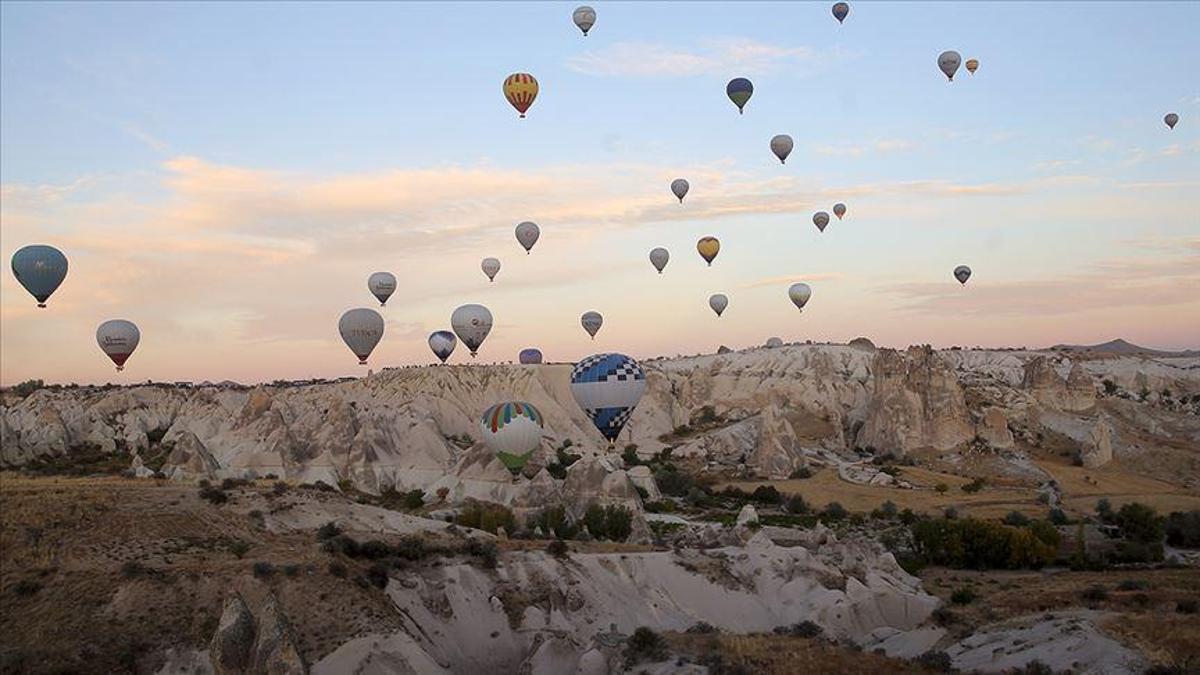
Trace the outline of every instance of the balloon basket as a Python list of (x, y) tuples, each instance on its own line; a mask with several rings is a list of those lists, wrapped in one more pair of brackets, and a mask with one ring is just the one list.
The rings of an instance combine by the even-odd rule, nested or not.
[(45, 303), (38, 302), (40, 303), (37, 303), (37, 307), (40, 309), (44, 309), (48, 307), (47, 306)]

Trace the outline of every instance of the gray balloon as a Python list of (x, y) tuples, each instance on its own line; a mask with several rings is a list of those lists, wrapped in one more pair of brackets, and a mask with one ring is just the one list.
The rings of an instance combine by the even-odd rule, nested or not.
[(965, 284), (972, 274), (971, 269), (965, 265), (959, 265), (954, 269), (953, 274), (960, 284), (966, 285)]
[(376, 272), (371, 275), (368, 280), (368, 289), (380, 302), (380, 306), (386, 306), (386, 302), (396, 289), (397, 283), (395, 276), (388, 272)]
[(529, 221), (525, 221), (518, 224), (515, 229), (515, 235), (518, 241), (529, 254), (530, 250), (538, 240), (540, 236), (540, 228), (534, 223)]
[(381, 315), (373, 309), (363, 308), (355, 308), (345, 312), (339, 320), (339, 332), (344, 342), (358, 358), (360, 365), (366, 365), (367, 359), (381, 339), (385, 328), (385, 322)]
[(482, 259), (481, 268), (490, 281), (494, 282), (494, 278), (501, 268), (500, 260), (492, 257)]
[(600, 329), (603, 322), (603, 318), (600, 313), (593, 311), (587, 311), (581, 317), (581, 324), (585, 330), (593, 339)]
[(455, 334), (468, 348), (472, 357), (476, 355), (477, 351), (493, 326), (493, 317), (491, 313), (486, 307), (476, 304), (468, 304), (459, 307), (452, 312), (451, 324)]
[(669, 253), (667, 249), (660, 247), (656, 247), (650, 251), (649, 258), (653, 266), (657, 269), (659, 274), (662, 274), (663, 270), (668, 263), (669, 259)]
[(715, 294), (710, 296), (709, 303), (711, 309), (720, 317), (728, 305), (729, 302), (727, 296), (723, 294)]
[(65, 256), (56, 248), (46, 245), (30, 245), (22, 248), (15, 252), (11, 261), (11, 268), (18, 282), (36, 299), (38, 308), (45, 308), (47, 300), (61, 284), (68, 272), (68, 262)]
[(592, 7), (584, 5), (575, 9), (573, 13), (573, 20), (576, 26), (582, 30), (584, 36), (588, 36), (588, 31), (592, 28), (596, 20), (596, 12)]
[(773, 137), (770, 142), (770, 148), (783, 165), (787, 157), (791, 152), (794, 146), (793, 140), (789, 135), (781, 134)]
[(1169, 128), (1172, 129), (1175, 127), (1178, 122), (1179, 118), (1178, 114), (1172, 112), (1167, 114), (1164, 118), (1164, 121)]
[(690, 186), (688, 181), (682, 178), (673, 180), (670, 187), (673, 194), (678, 198), (681, 204), (690, 187)]
[(819, 212), (815, 213), (812, 219), (814, 223), (822, 233), (830, 221), (829, 213), (822, 211)]
[(955, 74), (961, 63), (961, 56), (958, 52), (951, 50), (940, 53), (937, 61), (939, 69), (948, 77), (948, 80), (952, 81)]
[(428, 339), (428, 343), (431, 349), (443, 364), (448, 359), (455, 349), (457, 342), (455, 335), (451, 331), (440, 330), (432, 333)]
[(117, 371), (122, 371), (126, 362), (140, 342), (140, 332), (137, 326), (128, 320), (115, 319), (103, 322), (97, 329), (96, 336), (97, 342), (102, 351), (114, 362)]

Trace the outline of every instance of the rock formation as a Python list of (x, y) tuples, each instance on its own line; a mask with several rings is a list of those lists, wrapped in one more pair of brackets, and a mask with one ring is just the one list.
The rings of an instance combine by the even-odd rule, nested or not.
[(856, 439), (859, 446), (873, 448), (879, 453), (899, 456), (918, 448), (950, 449), (972, 438), (974, 431), (969, 421), (962, 389), (953, 370), (932, 349), (926, 347), (911, 347), (905, 354), (889, 349), (877, 350), (873, 359), (874, 387), (863, 426)]
[(988, 407), (985, 412), (983, 418), (977, 426), (977, 436), (992, 448), (997, 449), (1007, 449), (1014, 446), (1014, 437), (1008, 426), (1007, 418), (1001, 409), (994, 407)]
[(1111, 438), (1112, 430), (1110, 420), (1105, 416), (1101, 416), (1092, 428), (1088, 437), (1080, 451), (1080, 459), (1083, 466), (1087, 468), (1095, 468), (1104, 466), (1113, 460), (1113, 451)]

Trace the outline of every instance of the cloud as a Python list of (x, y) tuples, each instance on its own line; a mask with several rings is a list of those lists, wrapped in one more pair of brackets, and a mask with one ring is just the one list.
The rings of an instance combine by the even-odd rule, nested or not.
[(657, 77), (691, 76), (708, 74), (727, 75), (732, 72), (755, 74), (770, 72), (785, 67), (793, 69), (799, 65), (812, 66), (815, 61), (813, 49), (802, 46), (788, 47), (769, 44), (743, 38), (715, 39), (692, 48), (676, 47), (650, 42), (619, 42), (572, 57), (567, 63), (569, 68), (584, 74), (598, 76)]
[(819, 145), (812, 148), (814, 153), (830, 156), (860, 156), (870, 153), (887, 153), (911, 150), (917, 146), (914, 142), (903, 139), (882, 139), (874, 142), (865, 144)]
[(843, 279), (846, 275), (839, 273), (830, 273), (800, 273), (793, 275), (787, 275), (762, 278), (744, 284), (740, 287), (745, 289), (774, 286), (785, 286), (799, 281), (808, 282), (814, 282), (837, 281)]
[(1033, 169), (1043, 171), (1056, 170), (1079, 165), (1081, 162), (1075, 159), (1054, 159), (1052, 160), (1041, 160), (1033, 164)]

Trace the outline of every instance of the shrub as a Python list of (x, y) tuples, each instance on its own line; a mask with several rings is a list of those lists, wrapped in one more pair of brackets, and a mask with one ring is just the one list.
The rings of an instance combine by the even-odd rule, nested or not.
[(258, 578), (270, 578), (276, 572), (274, 565), (268, 562), (262, 561), (258, 561), (253, 564), (252, 569), (254, 576)]
[(43, 587), (41, 583), (35, 580), (23, 579), (13, 584), (12, 589), (14, 594), (24, 597), (32, 596), (40, 591)]
[(809, 507), (801, 495), (793, 495), (787, 499), (784, 505), (785, 511), (792, 514), (805, 514), (809, 512)]
[(1109, 396), (1114, 395), (1117, 391), (1117, 385), (1110, 379), (1105, 378), (1102, 382), (1104, 389), (1104, 393)]
[(546, 552), (557, 558), (565, 558), (569, 556), (570, 549), (568, 544), (561, 539), (554, 539), (546, 546)]
[(214, 505), (220, 505), (228, 502), (228, 496), (223, 489), (210, 486), (204, 486), (199, 491), (200, 498), (208, 501)]
[(898, 508), (892, 501), (887, 500), (871, 513), (871, 516), (876, 519), (894, 519), (898, 514)]
[(822, 518), (834, 521), (844, 519), (848, 514), (845, 508), (837, 502), (831, 502), (821, 511), (821, 516)]
[(374, 560), (385, 558), (391, 556), (393, 552), (393, 548), (385, 542), (380, 540), (369, 540), (359, 545), (358, 550), (358, 556)]
[(688, 494), (689, 489), (693, 487), (694, 483), (693, 479), (681, 471), (672, 463), (661, 464), (655, 471), (653, 475), (655, 482), (663, 494), (671, 496), (682, 497)]
[(365, 576), (368, 582), (378, 588), (382, 589), (386, 587), (389, 579), (389, 567), (386, 563), (380, 562), (376, 562), (366, 571)]
[(1038, 538), (1030, 529), (1007, 526), (998, 523), (967, 518), (963, 520), (924, 520), (914, 523), (911, 527), (916, 552), (926, 563), (958, 568), (985, 569), (1007, 569), (1040, 568), (1054, 559), (1057, 547)]
[(812, 477), (813, 473), (811, 469), (805, 465), (793, 471), (789, 476), (790, 479), (807, 479)]
[(537, 513), (527, 521), (527, 529), (534, 530), (540, 527), (544, 534), (562, 539), (572, 539), (579, 529), (568, 520), (565, 510), (562, 506), (551, 506)]
[(1052, 508), (1048, 515), (1048, 519), (1051, 524), (1058, 526), (1069, 524), (1069, 519), (1065, 513), (1061, 508)]
[(1196, 614), (1200, 608), (1200, 602), (1193, 598), (1189, 598), (1176, 601), (1176, 609), (1177, 613), (1186, 614)]
[(322, 525), (317, 532), (317, 539), (320, 541), (328, 540), (341, 534), (341, 529), (335, 522), (329, 521)]
[(976, 478), (972, 481), (962, 486), (962, 491), (971, 494), (979, 492), (985, 486), (985, 480), (982, 478)]
[(121, 576), (128, 579), (136, 578), (146, 575), (150, 570), (140, 562), (131, 560), (126, 562), (121, 566), (120, 571)]
[(622, 458), (626, 467), (633, 467), (642, 464), (637, 452), (637, 445), (631, 444), (625, 447), (622, 453)]
[(337, 560), (329, 562), (328, 570), (331, 575), (340, 578), (344, 578), (347, 576), (348, 570), (345, 564)]
[(1117, 587), (1117, 590), (1122, 591), (1143, 591), (1149, 589), (1149, 585), (1145, 580), (1125, 579), (1120, 582)]
[(249, 543), (242, 540), (238, 539), (228, 543), (228, 550), (240, 559), (249, 551), (251, 547)]
[(910, 508), (906, 508), (899, 513), (899, 518), (902, 523), (906, 525), (910, 525), (919, 519), (918, 515)]
[(36, 391), (45, 387), (43, 380), (39, 379), (29, 379), (11, 387), (9, 391), (14, 394), (21, 397), (26, 397)]
[(946, 483), (942, 482), (935, 485), (935, 490), (939, 493), (945, 493), (949, 490), (949, 486)]
[(514, 532), (516, 528), (516, 520), (511, 510), (503, 505), (471, 501), (463, 509), (455, 519), (456, 524), (486, 531), (494, 535), (501, 526), (507, 532)]
[(690, 634), (713, 634), (719, 632), (717, 628), (706, 622), (701, 621), (694, 624), (685, 630), (685, 633)]
[(779, 626), (772, 630), (776, 635), (784, 635), (793, 637), (810, 638), (814, 638), (819, 636), (824, 632), (821, 626), (809, 620), (786, 626)]
[(1012, 511), (1005, 515), (1002, 521), (1004, 524), (1012, 526), (1021, 527), (1028, 525), (1030, 523), (1030, 519), (1023, 514), (1017, 511)]
[(952, 591), (950, 598), (951, 603), (959, 605), (964, 605), (969, 604), (976, 600), (977, 596), (974, 590), (969, 587), (961, 587)]
[(289, 487), (287, 483), (280, 481), (278, 481), (273, 484), (272, 489), (272, 494), (276, 496), (282, 496), (288, 492)]
[(944, 627), (952, 626), (958, 623), (960, 619), (959, 615), (944, 607), (940, 607), (935, 609), (931, 616), (938, 625)]
[(428, 553), (423, 539), (418, 536), (405, 536), (392, 548), (392, 554), (403, 559), (413, 561), (419, 560), (425, 557)]
[(751, 499), (757, 502), (765, 504), (779, 504), (783, 501), (783, 497), (775, 487), (770, 485), (764, 485), (756, 488), (752, 494)]
[(1096, 507), (1096, 513), (1102, 522), (1109, 523), (1113, 521), (1114, 514), (1109, 500), (1105, 497), (1098, 500)]
[(282, 570), (285, 575), (289, 577), (295, 577), (299, 574), (301, 567), (297, 564), (289, 564), (282, 567)]
[(424, 501), (423, 490), (415, 489), (407, 492), (404, 496), (404, 507), (409, 510), (415, 510), (424, 506)]
[(221, 486), (221, 490), (230, 490), (235, 489), (249, 485), (250, 481), (238, 478), (227, 478), (222, 481)]
[(931, 650), (922, 654), (915, 659), (916, 664), (924, 668), (938, 672), (953, 672), (951, 659), (948, 654), (942, 651), (937, 651)]
[(1098, 602), (1106, 600), (1108, 597), (1108, 592), (1102, 585), (1093, 585), (1080, 593), (1081, 599), (1088, 602)]
[(1167, 518), (1165, 525), (1166, 541), (1172, 546), (1188, 548), (1200, 548), (1200, 510), (1193, 510), (1188, 512), (1173, 512)]
[(1152, 507), (1136, 502), (1124, 504), (1115, 515), (1115, 522), (1119, 527), (1124, 538), (1131, 541), (1146, 543), (1158, 543), (1163, 540), (1165, 529), (1163, 520)]
[(625, 655), (626, 663), (631, 665), (648, 660), (657, 661), (666, 657), (666, 644), (662, 637), (650, 628), (642, 626), (636, 629), (626, 643)]
[(956, 520), (958, 517), (958, 512), (956, 508), (951, 506), (944, 509), (943, 514), (944, 519), (949, 520)]

